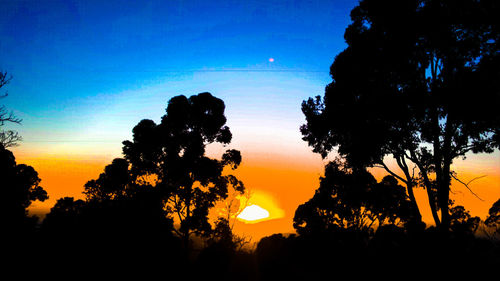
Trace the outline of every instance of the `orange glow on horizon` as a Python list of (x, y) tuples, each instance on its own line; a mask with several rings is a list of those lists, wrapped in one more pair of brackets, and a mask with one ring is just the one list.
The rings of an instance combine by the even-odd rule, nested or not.
[(41, 180), (40, 185), (47, 191), (49, 198), (43, 202), (38, 201), (34, 201), (29, 208), (29, 213), (42, 217), (51, 210), (58, 199), (65, 197), (73, 197), (76, 199), (83, 199), (84, 195), (82, 194), (84, 185), (87, 181), (97, 178), (103, 171), (105, 166), (113, 160), (101, 157), (93, 157), (89, 160), (88, 157), (70, 157), (42, 155), (31, 155), (19, 154), (19, 156), (15, 153), (17, 163), (31, 165), (38, 173), (38, 175)]
[[(257, 205), (269, 212), (269, 216), (252, 222), (236, 219), (233, 230), (238, 235), (252, 237), (252, 241), (257, 242), (260, 238), (276, 233), (293, 233), (293, 218), (297, 207), (310, 199), (319, 185), (319, 179), (323, 174), (324, 161), (314, 153), (307, 154), (301, 151), (291, 152), (287, 150), (283, 150), (276, 152), (252, 151), (241, 149), (243, 160), (242, 164), (236, 170), (230, 171), (242, 181), (250, 192), (250, 196), (245, 204), (240, 201), (240, 206)], [(13, 150), (17, 162), (33, 166), (42, 180), (40, 184), (49, 194), (49, 199), (44, 202), (35, 201), (29, 209), (32, 214), (43, 215), (48, 212), (58, 199), (67, 196), (81, 199), (84, 184), (89, 180), (97, 178), (104, 169), (115, 158), (109, 155), (103, 156), (76, 154), (43, 154), (15, 148)], [(463, 205), (474, 216), (478, 216), (484, 220), (492, 204), (500, 198), (500, 166), (490, 162), (474, 161), (469, 165), (467, 160), (462, 163), (458, 161), (454, 168), (461, 180), (467, 182), (476, 177), (487, 175), (471, 183), (470, 188), (479, 198), (475, 196), (461, 184), (456, 181), (452, 182), (451, 198), (455, 200), (455, 205)], [(415, 188), (415, 194), (424, 220), (428, 225), (432, 225), (432, 217), (430, 213), (425, 190), (421, 188)], [(378, 181), (386, 175), (385, 171), (373, 168), (372, 172)], [(221, 153), (215, 153), (212, 158)]]

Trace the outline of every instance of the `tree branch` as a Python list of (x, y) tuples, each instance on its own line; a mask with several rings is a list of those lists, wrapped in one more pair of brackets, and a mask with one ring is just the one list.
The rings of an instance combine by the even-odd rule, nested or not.
[(408, 181), (396, 174), (388, 168), (386, 164), (382, 161), (379, 162), (380, 166), (375, 165), (374, 167), (383, 168), (389, 173), (393, 176), (395, 177), (406, 184), (408, 184)]
[(486, 177), (486, 175), (481, 176), (473, 178), (473, 179), (466, 183), (457, 178), (453, 173), (450, 173), (451, 177), (466, 187), (471, 193), (472, 194), (477, 198), (482, 201), (486, 201), (481, 198), (475, 193), (473, 192), (469, 186), (469, 184), (478, 179)]
[(9, 130), (10, 131), (0, 131), (0, 144), (2, 144), (5, 148), (17, 146), (18, 144), (18, 142), (22, 141), (22, 137), (20, 136), (19, 136), (18, 132)]

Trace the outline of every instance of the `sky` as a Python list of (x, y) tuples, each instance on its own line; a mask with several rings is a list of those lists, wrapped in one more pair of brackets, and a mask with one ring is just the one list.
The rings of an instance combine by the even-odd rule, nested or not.
[[(0, 0), (0, 69), (14, 76), (10, 84), (0, 90), (10, 95), (0, 101), (23, 120), (22, 125), (8, 127), (19, 131), (23, 138), (19, 146), (12, 149), (18, 162), (32, 165), (39, 173), (41, 183), (51, 198), (46, 202), (33, 204), (33, 212), (46, 212), (59, 197), (70, 196), (81, 198), (84, 183), (98, 176), (112, 159), (121, 156), (121, 141), (131, 138), (131, 129), (142, 119), (160, 120), (169, 99), (177, 95), (189, 96), (207, 91), (225, 101), (228, 124), (234, 136), (230, 147), (242, 151), (243, 163), (237, 173), (254, 195), (253, 204), (260, 204), (270, 212), (270, 220), (253, 224), (238, 223), (236, 230), (245, 235), (254, 236), (293, 231), (292, 222), (295, 209), (313, 195), (326, 162), (313, 152), (301, 138), (299, 127), (305, 121), (300, 109), (301, 102), (309, 97), (323, 94), (325, 86), (330, 82), (329, 68), (336, 55), (346, 47), (342, 34), (350, 22), (349, 13), (358, 1), (70, 1), (20, 1)], [(498, 152), (490, 155), (474, 156), (456, 166), (468, 180), (487, 172), (487, 177), (474, 183), (476, 193), (485, 197), (483, 202), (457, 186), (456, 197), (472, 206), (471, 212), (484, 216), (490, 206), (500, 195), (500, 158)], [(215, 157), (223, 152), (215, 147), (208, 150)]]

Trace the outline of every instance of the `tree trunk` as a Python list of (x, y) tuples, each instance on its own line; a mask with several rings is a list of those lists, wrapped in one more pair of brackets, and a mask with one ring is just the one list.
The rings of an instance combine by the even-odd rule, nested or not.
[(397, 163), (400, 168), (404, 173), (406, 178), (407, 193), (411, 203), (412, 209), (412, 214), (417, 222), (422, 222), (422, 217), (414, 195), (413, 189), (414, 185), (413, 182), (413, 178), (410, 174), (408, 166), (406, 163), (404, 154), (400, 154), (402, 155), (398, 157), (395, 157), (397, 161)]
[(185, 215), (184, 221), (186, 224), (184, 228), (183, 235), (183, 241), (185, 250), (189, 253), (190, 244), (189, 235), (190, 237), (191, 221), (191, 203), (192, 187), (192, 183), (185, 189), (187, 189), (185, 201), (186, 213), (186, 217)]
[(449, 177), (450, 169), (450, 165), (445, 163), (442, 173), (439, 189), (439, 197), (441, 213), (441, 229), (446, 232), (449, 230), (450, 225), (449, 202), (449, 195), (450, 175)]
[(412, 207), (412, 212), (414, 216), (416, 221), (420, 223), (421, 221), (422, 223), (422, 217), (417, 204), (415, 196), (413, 190), (413, 185), (412, 183), (408, 183), (407, 186), (407, 191)]
[(432, 190), (432, 183), (428, 180), (427, 179), (428, 184), (426, 184), (426, 189), (428, 197), (429, 203), (431, 210), (432, 215), (436, 225), (437, 226), (439, 227), (441, 225), (441, 221), (438, 214), (436, 207), (437, 207), (437, 203), (435, 200), (435, 196)]
[(417, 166), (420, 170), (421, 173), (424, 180), (424, 184), (426, 188), (429, 203), (432, 215), (435, 222), (436, 226), (439, 226), (441, 223), (439, 216), (436, 209), (437, 203), (436, 203), (434, 194), (432, 188), (433, 188), (432, 183), (429, 178), (427, 170), (420, 161), (415, 152), (416, 151), (410, 150), (411, 155), (413, 159), (412, 160)]
[(441, 212), (441, 227), (443, 231), (448, 232), (450, 225), (449, 203), (450, 195), (449, 197), (451, 180), (450, 172), (450, 168), (452, 161), (451, 151), (452, 141), (452, 136), (454, 133), (453, 117), (448, 114), (445, 128), (443, 144), (441, 150), (442, 168), (440, 178), (438, 178), (439, 190), (439, 197)]

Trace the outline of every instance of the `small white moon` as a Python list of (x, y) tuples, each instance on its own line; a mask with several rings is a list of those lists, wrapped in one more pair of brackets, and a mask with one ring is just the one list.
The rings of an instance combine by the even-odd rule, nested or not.
[(274, 62), (274, 58), (269, 58), (269, 62)]

